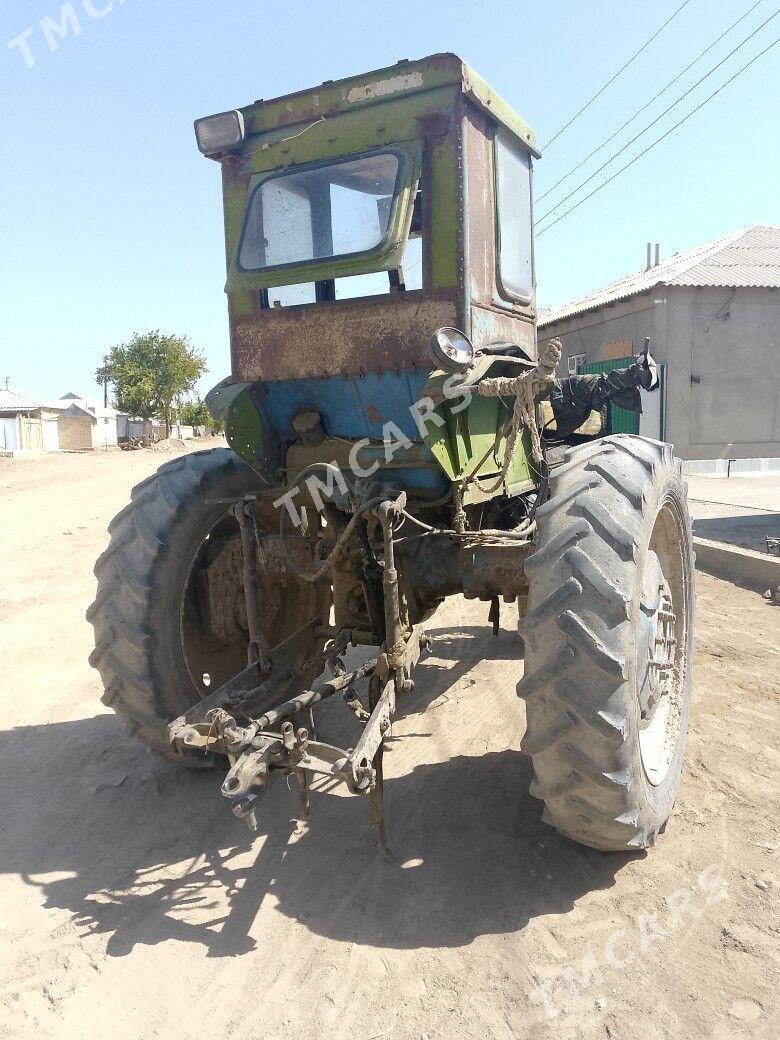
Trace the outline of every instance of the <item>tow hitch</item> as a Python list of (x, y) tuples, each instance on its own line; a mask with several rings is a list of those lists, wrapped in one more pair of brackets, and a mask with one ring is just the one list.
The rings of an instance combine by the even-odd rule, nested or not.
[[(295, 776), (298, 788), (301, 819), (309, 819), (309, 784), (313, 777), (326, 777), (345, 784), (351, 793), (369, 795), (372, 821), (378, 827), (381, 845), (386, 849), (383, 803), (382, 749), (391, 732), (397, 697), (414, 689), (411, 671), (431, 639), (402, 623), (393, 540), (393, 522), (405, 505), (404, 494), (395, 500), (387, 499), (377, 506), (374, 514), (383, 531), (384, 563), (382, 578), (384, 605), (385, 640), (377, 657), (351, 671), (344, 670), (342, 656), (348, 642), (364, 642), (364, 633), (330, 631), (334, 639), (322, 655), (323, 667), (328, 662), (337, 674), (320, 680), (298, 695), (257, 714), (272, 699), (277, 676), (286, 681), (291, 677), (284, 669), (285, 646), (261, 647), (244, 671), (168, 725), (168, 738), (174, 748), (222, 752), (232, 764), (220, 791), (230, 801), (233, 813), (254, 830), (258, 827), (255, 811), (273, 773)], [(311, 720), (314, 707), (339, 692), (364, 726), (354, 748), (343, 749), (314, 739), (309, 728), (293, 724), (306, 712)], [(245, 525), (242, 544), (247, 586), (252, 583), (252, 546)], [(358, 681), (369, 678), (369, 711), (350, 690)], [(247, 597), (250, 616), (252, 600)]]

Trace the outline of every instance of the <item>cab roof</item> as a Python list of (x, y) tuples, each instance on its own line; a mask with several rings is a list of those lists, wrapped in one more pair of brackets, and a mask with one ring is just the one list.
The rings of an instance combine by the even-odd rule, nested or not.
[(340, 80), (325, 81), (320, 85), (270, 100), (261, 99), (241, 109), (249, 134), (258, 134), (334, 116), (374, 104), (449, 86), (457, 86), (464, 95), (521, 141), (538, 157), (536, 135), (529, 125), (476, 73), (457, 54), (440, 53), (412, 61), (404, 59), (394, 65)]

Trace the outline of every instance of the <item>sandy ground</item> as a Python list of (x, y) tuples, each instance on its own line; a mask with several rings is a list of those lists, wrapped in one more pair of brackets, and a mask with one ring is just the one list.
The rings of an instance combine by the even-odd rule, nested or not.
[[(0, 746), (0, 1036), (15, 1038), (254, 1038), (379, 1040), (553, 1038), (740, 1038), (778, 1036), (777, 797), (780, 610), (753, 594), (701, 574), (694, 719), (680, 798), (668, 829), (650, 854), (604, 856), (565, 841), (540, 822), (540, 804), (529, 796), (530, 764), (518, 751), (525, 712), (513, 689), (523, 669), (509, 607), (497, 640), (486, 630), (486, 606), (454, 600), (432, 620), (435, 653), (422, 665), (386, 761), (388, 822), (395, 861), (380, 858), (363, 799), (318, 795), (309, 828), (294, 823), (295, 796), (280, 780), (263, 804), (260, 834), (254, 838), (229, 813), (213, 776), (175, 771), (124, 736), (114, 716), (99, 704), (99, 676), (86, 665), (92, 636), (83, 614), (93, 595), (92, 561), (105, 545), (107, 521), (127, 500), (130, 487), (165, 461), (161, 454), (137, 453), (0, 461), (0, 640), (2, 647), (2, 728)], [(327, 739), (349, 741), (350, 718), (334, 699), (319, 733)]]
[(694, 524), (694, 533), (704, 538), (725, 542), (762, 552), (767, 550), (767, 536), (780, 539), (780, 475), (766, 475), (758, 477), (718, 477), (688, 476), (689, 504)]

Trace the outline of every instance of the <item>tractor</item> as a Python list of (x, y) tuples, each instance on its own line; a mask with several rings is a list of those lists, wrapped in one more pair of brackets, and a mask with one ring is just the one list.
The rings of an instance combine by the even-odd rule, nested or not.
[[(338, 783), (366, 800), (384, 846), (383, 753), (430, 641), (424, 625), (445, 598), (457, 594), (486, 603), (487, 622), (497, 632), (502, 602), (518, 611), (517, 693), (526, 701), (527, 726), (521, 749), (533, 759), (532, 795), (544, 802), (543, 820), (574, 841), (604, 851), (637, 851), (652, 845), (671, 813), (680, 780), (691, 702), (694, 595), (692, 536), (681, 466), (667, 443), (611, 432), (612, 404), (637, 411), (659, 382), (647, 341), (630, 366), (601, 375), (557, 377), (560, 342), (537, 344), (531, 168), (539, 155), (533, 130), (455, 54), (439, 54), (207, 117), (194, 123), (198, 149), (222, 169), (231, 373), (207, 395), (208, 407), (224, 424), (228, 447), (179, 456), (133, 489), (130, 504), (110, 523), (110, 544), (96, 564), (97, 596), (88, 613), (97, 643), (89, 661), (100, 671), (108, 704), (133, 736), (179, 765), (220, 767), (221, 791), (235, 814), (254, 828), (261, 798), (275, 774), (294, 780), (305, 818), (311, 789)], [(316, 708), (337, 694), (354, 717), (354, 745), (341, 748), (316, 739)]]

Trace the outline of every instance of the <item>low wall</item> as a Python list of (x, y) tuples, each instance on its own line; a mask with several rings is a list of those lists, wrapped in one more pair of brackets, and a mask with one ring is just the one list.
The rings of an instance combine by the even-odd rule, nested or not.
[(683, 474), (726, 477), (735, 476), (755, 476), (765, 474), (780, 475), (780, 458), (763, 458), (729, 459), (716, 459), (692, 460), (682, 461)]
[(693, 538), (696, 557), (696, 568), (723, 579), (762, 594), (769, 590), (775, 592), (780, 586), (780, 557), (758, 552), (737, 546), (695, 537)]

